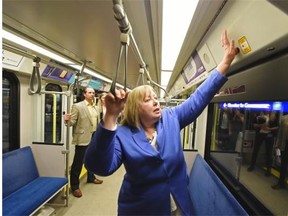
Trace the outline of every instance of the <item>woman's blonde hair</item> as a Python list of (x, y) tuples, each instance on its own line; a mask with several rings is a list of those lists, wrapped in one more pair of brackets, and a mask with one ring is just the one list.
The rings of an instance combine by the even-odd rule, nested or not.
[(141, 103), (144, 99), (148, 91), (149, 92), (154, 91), (154, 90), (151, 86), (147, 85), (142, 85), (135, 88), (129, 93), (125, 106), (124, 111), (121, 122), (122, 125), (128, 125), (134, 128), (140, 129), (141, 125), (141, 123), (139, 117), (139, 107)]

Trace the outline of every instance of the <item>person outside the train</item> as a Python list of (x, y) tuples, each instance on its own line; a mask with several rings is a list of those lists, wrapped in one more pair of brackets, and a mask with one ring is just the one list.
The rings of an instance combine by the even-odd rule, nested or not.
[(240, 110), (236, 109), (235, 108), (232, 112), (229, 122), (229, 134), (230, 136), (229, 145), (228, 149), (234, 151), (235, 151), (235, 149), (239, 134), (243, 129), (244, 119), (244, 115)]
[[(161, 110), (156, 94), (151, 86), (145, 85), (137, 87), (128, 94), (122, 89), (116, 91), (116, 96), (109, 93), (105, 96), (106, 112), (102, 122), (99, 125), (87, 149), (84, 161), (86, 167), (95, 173), (102, 176), (107, 176), (113, 174), (123, 163), (126, 171), (119, 194), (118, 201), (118, 215), (169, 215), (173, 214), (192, 215), (191, 202), (188, 189), (188, 174), (181, 143), (180, 130), (194, 121), (208, 104), (213, 97), (220, 89), (227, 79), (225, 76), (231, 63), (238, 52), (234, 45), (234, 41), (228, 40), (226, 31), (222, 33), (222, 45), (224, 48), (224, 57), (220, 63), (207, 79), (185, 102), (173, 108), (166, 108)], [(121, 125), (117, 125), (117, 121), (119, 114), (124, 109)]]
[[(84, 100), (80, 102), (73, 104), (70, 114), (65, 114), (64, 117), (65, 125), (69, 126), (73, 126), (73, 138), (72, 142), (75, 146), (75, 152), (71, 168), (70, 177), (70, 181), (71, 189), (73, 196), (77, 197), (81, 197), (82, 193), (79, 187), (79, 180), (80, 174), (82, 169), (84, 156), (88, 145), (91, 139), (92, 134), (96, 129), (97, 123), (97, 119), (99, 114), (98, 107), (94, 103), (95, 92), (93, 88), (88, 87), (83, 91)], [(91, 171), (87, 170), (87, 183), (101, 184), (103, 181), (96, 178), (94, 174)]]
[(231, 110), (227, 108), (223, 108), (225, 109), (221, 109), (220, 112), (218, 124), (218, 146), (221, 147), (219, 148), (224, 150), (228, 149), (229, 141), (229, 122), (231, 114)]
[(281, 163), (280, 168), (280, 176), (277, 183), (271, 186), (274, 189), (285, 189), (286, 187), (286, 183), (285, 181), (287, 173), (288, 157), (288, 114), (286, 114), (281, 117), (281, 118), (279, 130), (277, 136), (276, 142), (274, 146), (273, 145), (274, 149), (279, 148), (280, 150)]
[(265, 155), (266, 165), (266, 169), (265, 174), (267, 177), (271, 175), (272, 157), (272, 153), (274, 141), (279, 127), (278, 124), (278, 120), (277, 120), (274, 112), (265, 111), (259, 115), (256, 119), (256, 123), (252, 124), (256, 130), (255, 144), (253, 149), (251, 161), (250, 166), (246, 169), (250, 172), (254, 170), (260, 148), (263, 142), (265, 143), (266, 157)]

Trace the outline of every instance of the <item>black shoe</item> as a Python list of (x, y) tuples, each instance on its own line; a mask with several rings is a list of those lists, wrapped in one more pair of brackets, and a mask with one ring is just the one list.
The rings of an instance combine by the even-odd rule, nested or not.
[(276, 184), (271, 186), (273, 190), (274, 189), (276, 190), (279, 189), (285, 189), (285, 184), (282, 184), (278, 183)]
[(247, 169), (248, 172), (250, 172), (254, 170), (254, 166), (249, 166)]

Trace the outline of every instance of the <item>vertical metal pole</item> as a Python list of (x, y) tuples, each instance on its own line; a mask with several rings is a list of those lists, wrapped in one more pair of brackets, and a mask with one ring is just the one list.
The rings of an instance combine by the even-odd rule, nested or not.
[(53, 121), (52, 134), (53, 138), (52, 136), (52, 142), (55, 143), (56, 143), (56, 121), (57, 117), (56, 119), (57, 115), (56, 117), (57, 113), (57, 98), (56, 94), (52, 94), (53, 96)]
[[(69, 162), (70, 146), (70, 132), (71, 130), (69, 126), (68, 125), (66, 132), (66, 174), (65, 174), (68, 179), (69, 182)], [(71, 101), (71, 95), (74, 96), (71, 93), (71, 89), (70, 91), (69, 89), (70, 93), (71, 94), (67, 95), (67, 113), (70, 113)], [(67, 184), (66, 191), (66, 207), (68, 207), (69, 191), (69, 184)]]

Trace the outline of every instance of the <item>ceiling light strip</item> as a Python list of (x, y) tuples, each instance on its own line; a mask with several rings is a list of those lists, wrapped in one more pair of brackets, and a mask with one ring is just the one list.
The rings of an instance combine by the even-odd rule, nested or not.
[[(30, 54), (24, 51), (11, 46), (4, 43), (3, 42), (2, 46), (4, 50), (20, 55), (24, 57), (26, 57), (32, 59), (36, 58), (38, 56)], [(40, 63), (41, 62), (50, 66), (59, 68), (60, 69), (65, 70), (71, 72), (75, 74), (78, 72), (76, 71), (71, 71), (71, 68), (65, 67), (55, 63), (46, 60), (42, 58), (41, 59)]]
[[(2, 38), (17, 44), (34, 51), (40, 54), (48, 57), (52, 59), (67, 65), (67, 68), (41, 58), (41, 62), (45, 63), (45, 64), (65, 70), (71, 71), (71, 66), (72, 67), (76, 69), (78, 71), (72, 71), (72, 72), (76, 73), (81, 70), (81, 66), (76, 63), (66, 59), (41, 47), (15, 35), (7, 31), (2, 29)], [(5, 50), (33, 59), (37, 55), (28, 54), (27, 52), (19, 50), (19, 49), (4, 44), (3, 46)], [(87, 68), (85, 68), (83, 72), (87, 74), (109, 83), (113, 81)], [(122, 86), (118, 84), (117, 84), (117, 86)]]

